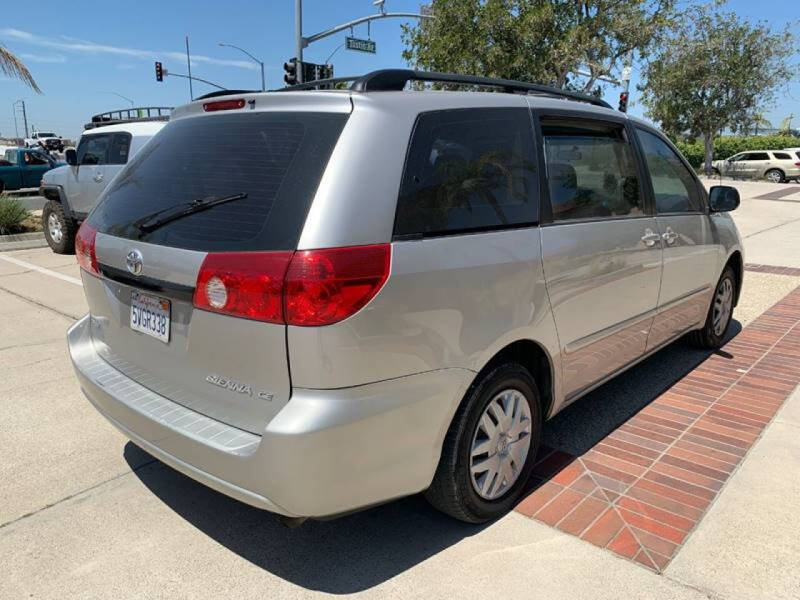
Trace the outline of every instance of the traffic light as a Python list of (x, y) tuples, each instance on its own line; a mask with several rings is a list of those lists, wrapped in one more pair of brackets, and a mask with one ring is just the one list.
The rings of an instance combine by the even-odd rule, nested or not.
[(298, 61), (296, 57), (292, 57), (288, 62), (284, 63), (284, 72), (285, 70), (284, 80), (287, 85), (294, 85), (299, 82), (297, 78), (298, 70)]
[(618, 109), (622, 112), (627, 112), (627, 108), (629, 93), (624, 91), (620, 93), (619, 101), (619, 105)]
[(162, 82), (163, 80), (163, 72), (162, 63), (158, 61), (155, 62), (155, 67), (156, 81), (158, 82)]

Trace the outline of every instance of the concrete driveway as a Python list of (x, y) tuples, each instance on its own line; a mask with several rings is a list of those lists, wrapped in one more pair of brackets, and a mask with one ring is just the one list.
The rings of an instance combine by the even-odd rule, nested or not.
[[(594, 463), (586, 458), (654, 410), (670, 391), (694, 381), (725, 356), (700, 354), (680, 341), (570, 407), (547, 425), (543, 442), (564, 464), (540, 467), (529, 498), (516, 511), (485, 527), (468, 526), (445, 518), (416, 496), (329, 522), (310, 522), (296, 530), (285, 529), (274, 517), (211, 491), (149, 457), (117, 433), (83, 398), (68, 363), (63, 332), (86, 309), (74, 259), (42, 249), (0, 254), (0, 374), (4, 383), (0, 397), (0, 554), (3, 558), (0, 598), (215, 598), (297, 598), (324, 595), (411, 598), (547, 597), (552, 598), (800, 598), (797, 569), (800, 564), (798, 493), (800, 489), (800, 395), (784, 400), (773, 389), (763, 388), (776, 409), (722, 480), (706, 481), (685, 500), (716, 490), (686, 532), (676, 520), (669, 526), (684, 534), (666, 565), (644, 565), (646, 557), (657, 557), (666, 538), (641, 534), (643, 522), (628, 526), (640, 547), (586, 539), (601, 517), (576, 525), (586, 512), (553, 516), (565, 506), (552, 498), (534, 507), (546, 485), (581, 495), (574, 464)], [(747, 262), (768, 266), (746, 273), (745, 293), (735, 315), (731, 355), (735, 361), (753, 360), (750, 366), (729, 369), (730, 386), (748, 384), (741, 378), (768, 363), (791, 360), (782, 348), (799, 340), (800, 303), (794, 300), (800, 280), (800, 269), (800, 203), (751, 198), (771, 191), (767, 183), (742, 188), (745, 199), (735, 217), (745, 239)], [(787, 330), (754, 355), (740, 340), (761, 340), (778, 320)], [(790, 397), (790, 375), (778, 387)], [(725, 409), (724, 393), (710, 403)], [(585, 493), (577, 503), (594, 506)], [(618, 507), (603, 490), (604, 503)]]

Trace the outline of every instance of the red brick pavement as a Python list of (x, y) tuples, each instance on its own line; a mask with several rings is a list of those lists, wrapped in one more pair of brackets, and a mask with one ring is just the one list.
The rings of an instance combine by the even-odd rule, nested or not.
[[(663, 570), (687, 539), (741, 461), (800, 381), (800, 286), (743, 329), (738, 335), (580, 457), (543, 448), (533, 474), (538, 486), (517, 506), (516, 511), (657, 571)], [(772, 272), (766, 266), (756, 265), (753, 271)], [(778, 266), (782, 274), (793, 274)]]

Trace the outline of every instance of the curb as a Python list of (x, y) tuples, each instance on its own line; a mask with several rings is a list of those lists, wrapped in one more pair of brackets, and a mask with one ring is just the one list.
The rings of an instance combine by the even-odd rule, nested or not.
[(48, 245), (43, 232), (30, 233), (11, 235), (0, 235), (0, 252), (47, 247)]

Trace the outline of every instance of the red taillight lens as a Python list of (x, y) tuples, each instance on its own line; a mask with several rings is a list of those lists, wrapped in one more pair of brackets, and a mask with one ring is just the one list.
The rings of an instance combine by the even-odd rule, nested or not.
[(211, 253), (206, 256), (199, 273), (193, 300), (194, 306), (201, 309), (251, 319), (276, 323), (283, 323), (283, 280), (293, 252), (235, 252)]
[(296, 252), (286, 273), (285, 282), (285, 317), (288, 325), (317, 326), (328, 325), (342, 320), (354, 314), (369, 302), (380, 290), (389, 277), (392, 247), (388, 244), (372, 245)]
[(800, 167), (800, 160), (799, 162), (795, 162), (794, 165)]
[(95, 248), (97, 230), (85, 221), (79, 226), (75, 241), (75, 248), (77, 261), (80, 267), (89, 273), (95, 275), (99, 275), (99, 270)]
[(230, 110), (243, 108), (245, 104), (245, 99), (235, 99), (233, 100), (224, 100), (205, 103), (203, 105), (204, 111), (209, 112), (224, 110)]

